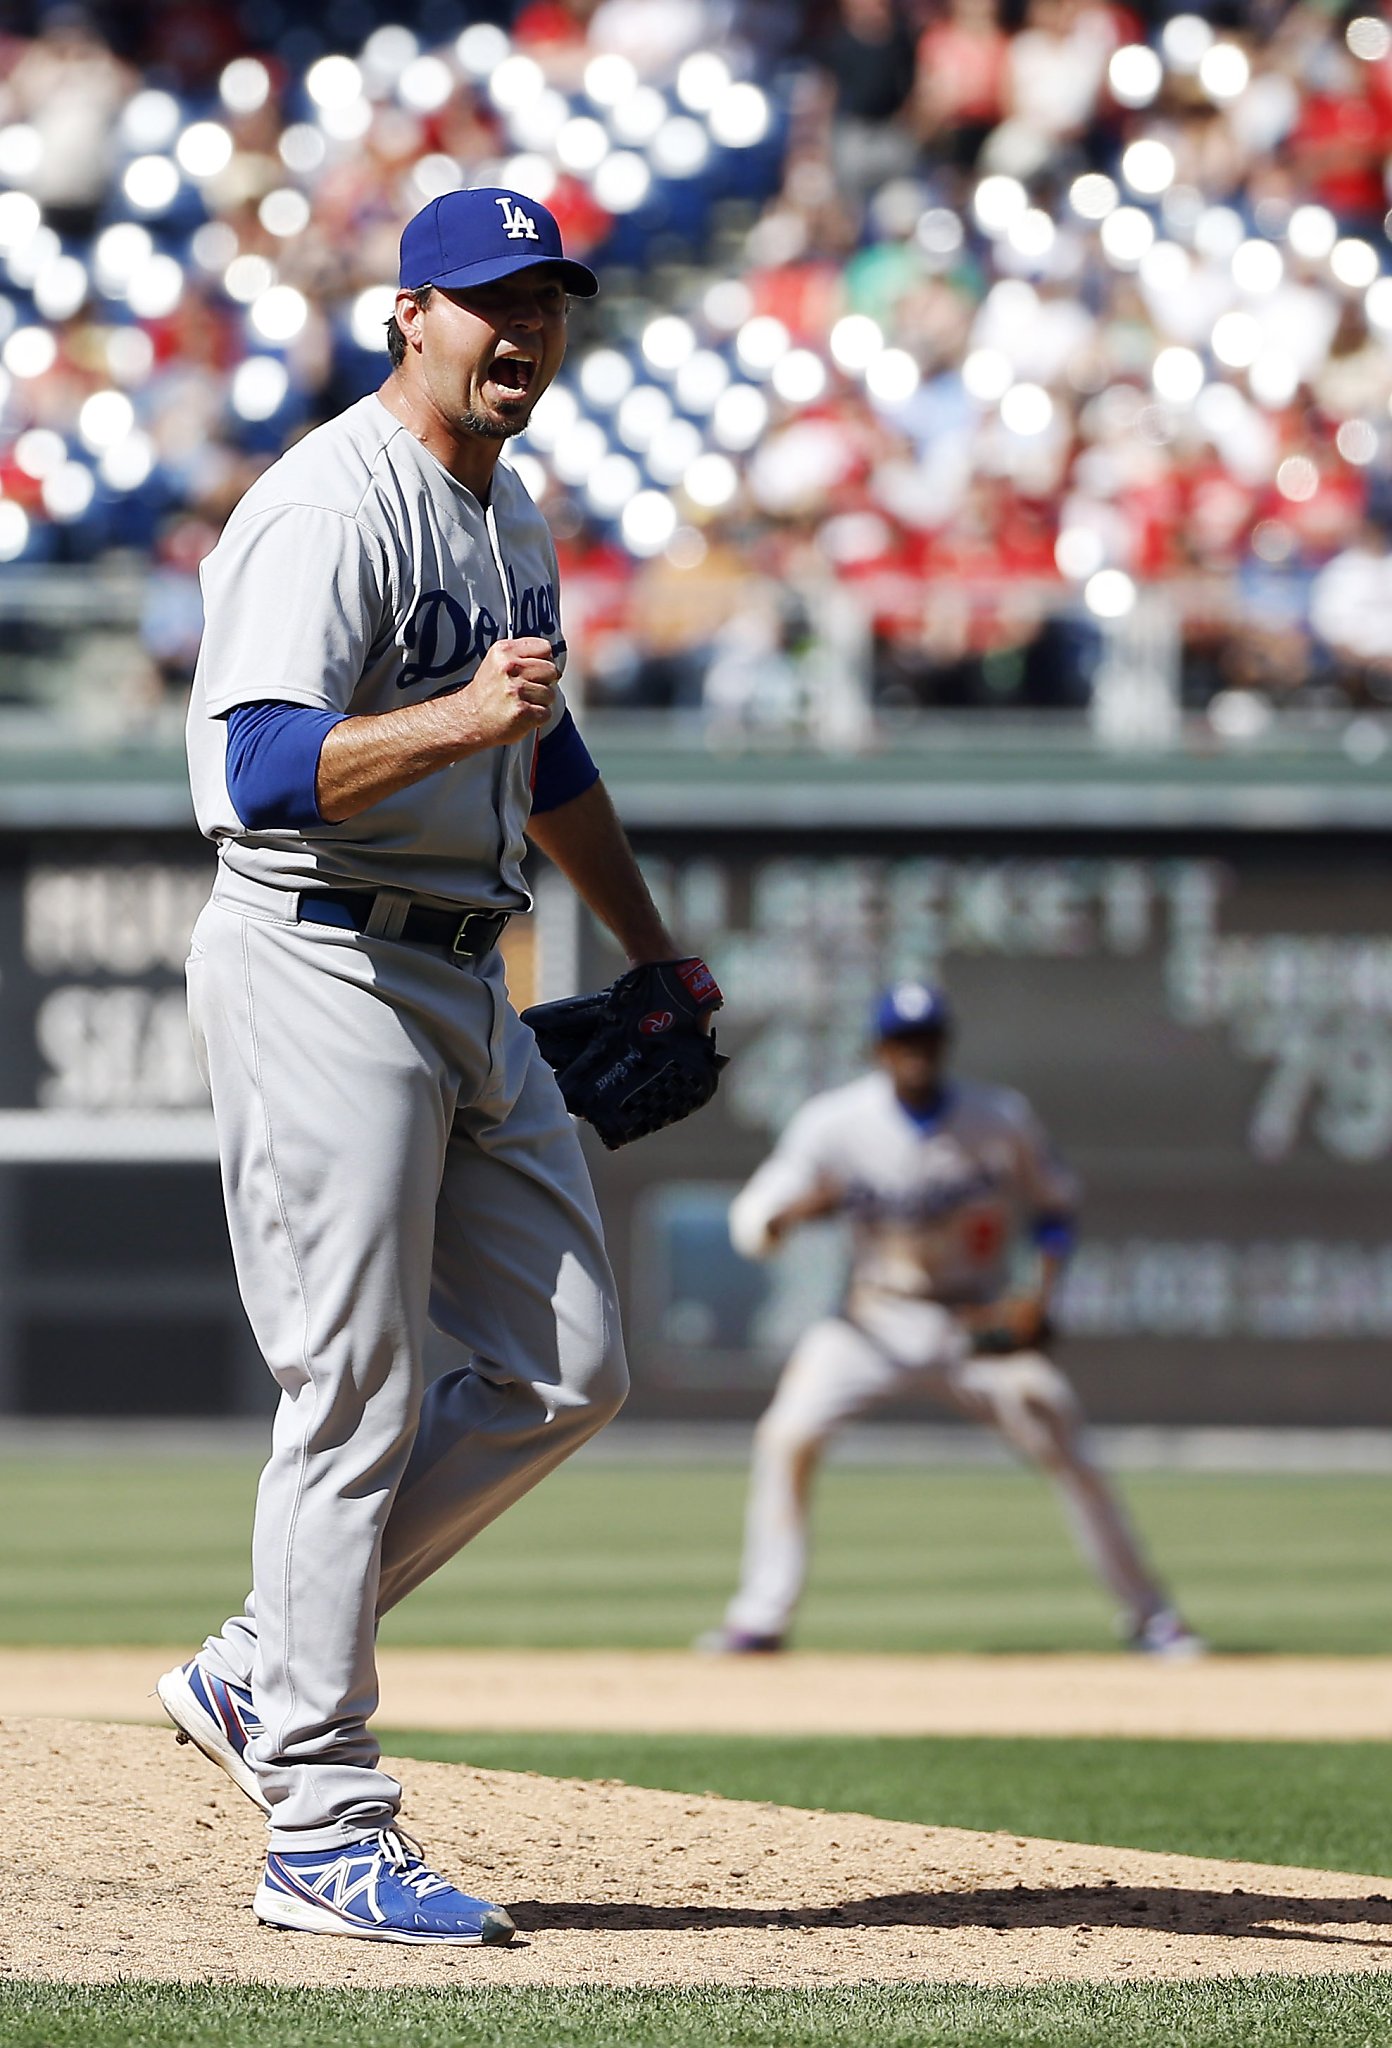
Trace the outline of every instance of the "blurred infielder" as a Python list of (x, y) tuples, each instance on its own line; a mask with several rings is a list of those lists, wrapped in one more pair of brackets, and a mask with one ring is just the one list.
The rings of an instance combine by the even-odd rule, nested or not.
[[(842, 1312), (809, 1328), (796, 1345), (756, 1434), (741, 1582), (721, 1629), (701, 1646), (741, 1653), (780, 1649), (805, 1583), (810, 1482), (829, 1437), (878, 1403), (924, 1394), (998, 1429), (1014, 1449), (1053, 1477), (1084, 1554), (1119, 1605), (1129, 1643), (1153, 1655), (1192, 1656), (1204, 1647), (1178, 1617), (1147, 1565), (1118, 1500), (1087, 1451), (1082, 1415), (1071, 1385), (1046, 1354), (1049, 1295), (1071, 1245), (1077, 1191), (1025, 1100), (1014, 1091), (945, 1078), (951, 1016), (941, 991), (912, 981), (889, 990), (876, 1010), (877, 1070), (808, 1101), (731, 1207), (730, 1230), (737, 1251), (765, 1257), (797, 1223), (837, 1215), (848, 1217), (853, 1237), (851, 1276)], [(1025, 1234), (1034, 1241), (1033, 1278), (1012, 1289), (1011, 1272)]]
[[(253, 1906), (260, 1919), (285, 1928), (411, 1943), (507, 1942), (508, 1915), (437, 1876), (396, 1822), (402, 1788), (382, 1770), (368, 1723), (376, 1703), (377, 1619), (613, 1416), (628, 1385), (613, 1287), (584, 1158), (549, 1064), (508, 1003), (497, 942), (512, 912), (526, 908), (524, 832), (543, 847), (636, 964), (626, 983), (660, 986), (661, 1038), (649, 998), (616, 1071), (689, 1031), (695, 1065), (715, 1063), (700, 1027), (720, 999), (702, 963), (678, 960), (558, 688), (564, 657), (549, 531), (500, 449), (526, 422), (564, 357), (568, 295), (595, 292), (593, 273), (566, 259), (552, 215), (518, 193), (481, 189), (437, 198), (405, 228), (387, 383), (294, 446), (245, 495), (203, 570), (206, 623), (187, 731), (199, 825), (219, 846), (218, 878), (195, 929), (188, 970), (191, 1021), (211, 1085), (236, 1273), (251, 1325), (281, 1394), (255, 1512), (251, 1598), (158, 1692), (170, 1717), (269, 1814), (270, 1850)], [(422, 1391), (426, 1322), (451, 1336), (469, 1362)], [(570, 1060), (616, 1006), (590, 997), (557, 1042)], [(616, 1116), (610, 1143), (650, 1127)]]

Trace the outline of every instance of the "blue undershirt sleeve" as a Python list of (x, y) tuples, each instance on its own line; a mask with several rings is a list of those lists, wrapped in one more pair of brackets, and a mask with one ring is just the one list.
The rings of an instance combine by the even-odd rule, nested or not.
[(531, 809), (534, 814), (552, 810), (582, 794), (599, 780), (599, 772), (568, 710), (554, 728), (540, 740), (537, 747)]
[(316, 777), (320, 753), (327, 733), (346, 714), (280, 701), (264, 701), (234, 706), (227, 715), (226, 782), (235, 813), (248, 830), (300, 828), (323, 824), (316, 797)]
[(1033, 1228), (1033, 1241), (1038, 1250), (1056, 1258), (1065, 1258), (1070, 1256), (1076, 1245), (1077, 1232), (1074, 1220), (1071, 1216), (1059, 1214), (1037, 1216)]

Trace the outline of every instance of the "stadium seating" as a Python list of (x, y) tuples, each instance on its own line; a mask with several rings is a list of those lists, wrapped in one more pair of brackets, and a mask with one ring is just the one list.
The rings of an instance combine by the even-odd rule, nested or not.
[(362, 7), (351, 35), (274, 5), (157, 16), (139, 48), (114, 47), (75, 12), (0, 51), (0, 576), (45, 565), (148, 563), (141, 634), (152, 671), (177, 693), (198, 639), (196, 568), (232, 502), (287, 439), (376, 385), (400, 223), (432, 194), (462, 183), (504, 182), (547, 202), (607, 286), (596, 309), (576, 308), (571, 359), (511, 457), (557, 528), (582, 685), (598, 704), (693, 708), (740, 726), (809, 719), (826, 687), (826, 649), (862, 666), (882, 707), (1081, 706), (1106, 637), (1163, 590), (1189, 701), (1239, 736), (1286, 707), (1375, 710), (1392, 700), (1386, 465), (1392, 373), (1383, 161), (1392, 145), (1392, 34), (1384, 20), (1290, 8), (1271, 34), (1227, 32), (1184, 12), (1151, 23), (1094, 0), (1035, 0), (1006, 28), (989, 0), (895, 10), (887, 0), (849, 0), (825, 16), (790, 6), (543, 0), (494, 23), (429, 12), (412, 26)]

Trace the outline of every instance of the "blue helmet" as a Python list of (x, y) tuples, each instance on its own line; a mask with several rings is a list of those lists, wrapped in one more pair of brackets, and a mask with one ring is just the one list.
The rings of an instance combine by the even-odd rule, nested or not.
[(935, 1033), (945, 1035), (952, 1029), (952, 1010), (943, 989), (921, 981), (909, 980), (894, 984), (880, 996), (874, 1009), (873, 1025), (875, 1036), (880, 1040), (901, 1035)]

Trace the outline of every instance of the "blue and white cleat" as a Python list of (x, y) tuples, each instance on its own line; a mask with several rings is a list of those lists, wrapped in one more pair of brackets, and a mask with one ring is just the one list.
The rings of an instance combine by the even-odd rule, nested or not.
[(250, 1743), (263, 1732), (249, 1688), (220, 1679), (202, 1667), (196, 1657), (165, 1674), (157, 1681), (156, 1694), (177, 1731), (179, 1740), (191, 1742), (231, 1778), (232, 1782), (265, 1812), (270, 1810), (247, 1754)]
[(348, 1846), (319, 1851), (269, 1852), (252, 1910), (263, 1923), (276, 1928), (414, 1945), (506, 1945), (517, 1931), (504, 1909), (462, 1893), (426, 1866), (419, 1845), (393, 1827)]

